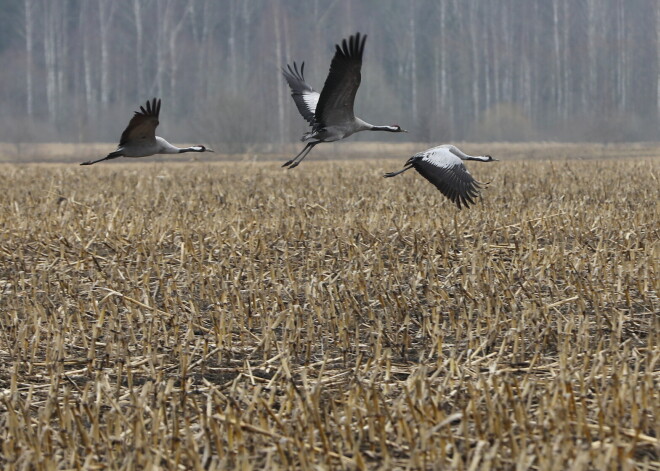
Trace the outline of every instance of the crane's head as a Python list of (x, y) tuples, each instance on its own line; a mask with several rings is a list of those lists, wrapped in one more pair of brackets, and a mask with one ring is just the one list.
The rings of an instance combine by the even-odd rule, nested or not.
[(215, 152), (210, 148), (206, 147), (203, 145), (194, 145), (196, 146), (191, 146), (190, 149), (195, 152)]
[(496, 159), (489, 155), (485, 155), (486, 159), (485, 161), (487, 162), (498, 161), (498, 159)]
[(403, 129), (398, 125), (393, 125), (392, 127), (391, 125), (392, 131), (393, 132), (403, 132), (407, 133), (408, 131)]

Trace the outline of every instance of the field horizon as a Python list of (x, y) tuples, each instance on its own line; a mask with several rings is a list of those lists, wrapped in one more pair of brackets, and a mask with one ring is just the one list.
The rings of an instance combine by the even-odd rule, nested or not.
[[(580, 147), (470, 143), (465, 150), (492, 154), (502, 161), (466, 165), (477, 180), (490, 182), (474, 207), (460, 211), (419, 175), (412, 171), (393, 179), (382, 179), (383, 172), (400, 169), (414, 146), (386, 150), (342, 147), (355, 160), (328, 160), (336, 150), (314, 153), (293, 171), (280, 169), (283, 152), (237, 162), (120, 159), (87, 167), (54, 162), (63, 148), (42, 157), (51, 163), (0, 163), (5, 178), (0, 183), (0, 413), (3, 469), (487, 469), (549, 470), (634, 469), (660, 470), (660, 281), (660, 151), (656, 145)], [(387, 153), (387, 159), (362, 159), (371, 152)], [(532, 150), (530, 160), (517, 159)]]
[[(660, 158), (660, 142), (598, 143), (575, 143), (542, 141), (520, 142), (460, 142), (450, 142), (475, 155), (491, 154), (503, 160), (576, 160), (646, 158)], [(76, 163), (106, 155), (116, 149), (117, 142), (79, 143), (16, 143), (0, 142), (0, 163)], [(282, 144), (248, 144), (241, 152), (227, 152), (223, 150), (233, 146), (220, 143), (203, 143), (211, 146), (215, 152), (201, 154), (163, 155), (136, 159), (122, 158), (111, 163), (122, 162), (216, 162), (239, 161), (245, 162), (287, 160), (299, 152), (304, 145), (300, 141)], [(364, 142), (344, 141), (317, 146), (307, 160), (398, 159), (405, 160), (414, 153), (449, 142), (402, 142), (398, 143), (370, 141)], [(201, 143), (195, 142), (175, 142), (182, 147)]]

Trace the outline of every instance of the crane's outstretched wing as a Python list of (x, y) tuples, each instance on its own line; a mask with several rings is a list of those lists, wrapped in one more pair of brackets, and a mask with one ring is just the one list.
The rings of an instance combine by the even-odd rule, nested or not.
[(300, 113), (303, 117), (310, 125), (314, 125), (315, 113), (320, 94), (305, 82), (304, 77), (304, 61), (301, 65), (299, 70), (295, 61), (292, 69), (291, 65), (287, 65), (287, 69), (282, 69), (283, 74), (291, 90), (291, 95)]
[(151, 144), (155, 145), (155, 130), (159, 123), (158, 118), (162, 100), (154, 98), (151, 102), (147, 101), (146, 108), (141, 105), (140, 111), (136, 111), (134, 115), (131, 119), (128, 125), (121, 135), (119, 146), (121, 147), (129, 143), (146, 145)]
[(355, 118), (353, 108), (356, 94), (361, 81), (361, 69), (364, 47), (367, 36), (357, 33), (349, 37), (348, 41), (344, 39), (341, 46), (336, 45), (336, 51), (330, 66), (330, 71), (320, 95), (316, 110), (315, 130), (327, 126), (344, 124)]
[(460, 210), (462, 205), (467, 208), (471, 204), (475, 204), (474, 200), (479, 194), (482, 184), (473, 178), (464, 165), (460, 158), (446, 148), (437, 148), (432, 152), (423, 152), (411, 157), (410, 162), (421, 175), (437, 187), (440, 192), (457, 205)]

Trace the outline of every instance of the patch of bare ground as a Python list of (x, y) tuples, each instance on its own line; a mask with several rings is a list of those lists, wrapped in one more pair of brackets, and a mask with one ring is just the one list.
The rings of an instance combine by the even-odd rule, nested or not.
[(330, 469), (660, 469), (660, 336), (659, 263), (660, 257), (659, 160), (651, 159), (588, 161), (506, 161), (468, 166), (479, 180), (492, 182), (475, 207), (460, 212), (419, 176), (410, 172), (392, 181), (381, 178), (406, 160), (320, 162), (312, 156), (294, 171), (281, 170), (278, 163), (121, 163), (82, 168), (75, 165), (1, 165), (0, 197), (0, 464), (3, 469)]

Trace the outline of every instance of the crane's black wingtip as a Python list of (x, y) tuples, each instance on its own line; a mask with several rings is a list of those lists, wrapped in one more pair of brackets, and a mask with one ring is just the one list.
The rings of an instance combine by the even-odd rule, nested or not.
[(346, 39), (343, 39), (342, 42), (342, 47), (339, 49), (341, 53), (345, 56), (349, 56), (349, 50), (350, 40), (353, 38), (351, 37), (350, 37), (348, 43)]
[(366, 34), (362, 34), (358, 32), (351, 38), (354, 38), (354, 42), (353, 42), (351, 50), (354, 52), (357, 57), (362, 58), (365, 45), (367, 36)]
[(358, 32), (346, 38), (344, 38), (341, 43), (336, 45), (336, 52), (348, 58), (353, 58), (362, 59), (365, 44), (367, 36), (366, 34), (363, 35), (359, 32)]
[(161, 105), (161, 100), (158, 98), (154, 97), (152, 101), (152, 114), (157, 117), (158, 117)]
[(284, 76), (287, 80), (292, 79), (298, 80), (304, 83), (304, 67), (305, 63), (303, 61), (299, 69), (298, 65), (294, 60), (293, 65), (287, 64), (285, 69), (283, 66), (281, 69)]
[(139, 110), (135, 112), (135, 115), (154, 116), (158, 118), (161, 106), (161, 99), (155, 97), (150, 100), (148, 100), (144, 106), (140, 106)]
[(356, 32), (355, 34), (350, 37), (353, 38), (354, 38), (355, 44), (359, 45), (363, 44), (367, 37), (367, 34), (359, 33), (361, 32)]

